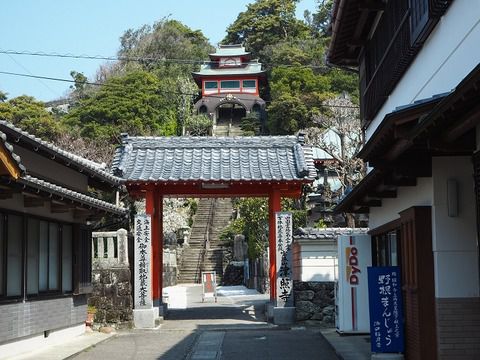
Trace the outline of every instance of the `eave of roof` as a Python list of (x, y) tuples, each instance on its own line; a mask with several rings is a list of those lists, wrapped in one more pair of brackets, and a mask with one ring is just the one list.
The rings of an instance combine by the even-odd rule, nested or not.
[(439, 94), (429, 98), (420, 100), (405, 106), (399, 107), (394, 111), (386, 115), (378, 127), (356, 156), (366, 161), (370, 161), (371, 159), (383, 156), (387, 153), (388, 147), (390, 147), (400, 135), (395, 135), (395, 131), (397, 127), (409, 125), (415, 126), (418, 123), (419, 119), (433, 109), (447, 94)]
[(357, 0), (335, 0), (332, 19), (332, 35), (327, 57), (329, 62), (333, 64), (350, 66), (358, 65), (358, 57), (361, 47), (367, 39), (368, 34), (375, 21), (378, 12), (382, 11), (385, 5), (382, 0), (375, 1), (361, 2)]
[[(434, 106), (426, 116), (422, 116), (415, 126), (404, 136), (410, 141), (401, 143), (390, 142), (390, 148), (396, 147), (394, 155), (389, 159), (388, 166), (380, 168), (376, 167), (348, 194), (344, 197), (334, 210), (336, 212), (367, 212), (369, 207), (365, 202), (365, 198), (379, 186), (382, 186), (385, 179), (398, 173), (413, 169), (406, 177), (410, 177), (410, 185), (414, 184), (417, 177), (431, 176), (431, 157), (436, 154), (442, 155), (469, 154), (475, 152), (475, 135), (472, 130), (480, 123), (480, 71), (480, 63), (458, 84), (454, 91), (437, 99), (430, 104)], [(372, 157), (370, 152), (362, 154), (368, 159)], [(433, 148), (429, 146), (430, 142), (436, 144)], [(426, 165), (422, 164), (422, 160)]]
[(41, 192), (77, 203), (81, 206), (111, 213), (117, 215), (123, 216), (128, 213), (128, 209), (122, 208), (102, 200), (99, 200), (90, 196), (48, 182), (29, 175), (25, 175), (15, 181), (3, 178), (2, 177), (2, 182), (9, 184), (17, 184), (22, 187), (22, 191), (29, 191), (34, 194)]
[(214, 53), (209, 54), (210, 57), (222, 57), (243, 56), (248, 56), (252, 53), (245, 51), (245, 47), (241, 44), (229, 44), (227, 45), (220, 45), (217, 49), (216, 47), (216, 52)]
[(49, 154), (51, 159), (61, 163), (67, 166), (74, 166), (78, 169), (97, 179), (101, 182), (107, 183), (113, 186), (118, 186), (122, 180), (102, 169), (100, 164), (96, 163), (64, 150), (27, 132), (20, 129), (9, 122), (4, 120), (0, 120), (0, 130), (6, 134), (7, 138), (11, 138), (16, 142), (22, 142), (30, 144), (35, 152), (41, 150)]
[[(455, 88), (449, 95), (444, 97), (438, 104), (418, 125), (410, 135), (415, 138), (423, 136), (428, 133), (428, 131), (434, 128), (442, 128), (452, 124), (448, 124), (450, 117), (444, 115), (451, 109), (455, 107), (457, 103), (465, 103), (472, 102), (476, 105), (479, 105), (480, 95), (479, 89), (480, 87), (480, 62)], [(455, 118), (458, 127), (462, 121), (469, 120)], [(476, 113), (480, 112), (479, 106), (471, 108)], [(470, 128), (475, 125), (472, 121)], [(478, 120), (479, 116), (474, 115)], [(444, 129), (448, 131), (448, 128)]]

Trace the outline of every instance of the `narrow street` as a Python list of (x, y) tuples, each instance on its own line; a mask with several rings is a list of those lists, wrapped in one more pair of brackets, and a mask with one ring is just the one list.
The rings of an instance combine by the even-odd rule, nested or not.
[[(284, 328), (273, 326), (265, 322), (263, 316), (264, 305), (269, 296), (258, 294), (239, 294), (231, 290), (218, 297), (217, 303), (211, 298), (202, 303), (201, 285), (187, 285), (185, 286), (172, 288), (171, 308), (167, 318), (157, 330), (136, 330), (122, 331), (116, 336), (100, 344), (81, 353), (73, 358), (80, 360), (101, 358), (108, 354), (108, 358), (119, 360), (124, 359), (148, 359), (177, 360), (184, 359), (195, 360), (224, 359), (228, 360), (245, 359), (253, 360), (258, 359), (308, 359), (333, 360), (338, 358), (318, 330), (300, 327)], [(186, 296), (186, 300), (180, 298), (182, 293)]]

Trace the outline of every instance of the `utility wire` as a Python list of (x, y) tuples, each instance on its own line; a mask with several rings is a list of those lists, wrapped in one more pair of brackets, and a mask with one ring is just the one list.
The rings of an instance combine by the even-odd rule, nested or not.
[[(219, 63), (215, 61), (188, 59), (179, 59), (159, 57), (149, 56), (138, 57), (132, 56), (115, 56), (93, 55), (86, 55), (84, 54), (80, 55), (65, 53), (66, 54), (55, 53), (24, 51), (6, 50), (0, 49), (0, 54), (15, 55), (37, 56), (42, 57), (67, 58), (78, 59), (99, 60), (133, 62), (159, 62), (183, 64), (215, 64)], [(299, 67), (317, 69), (331, 69), (331, 67), (324, 65), (306, 65), (284, 64), (263, 64), (265, 65), (287, 67)], [(255, 62), (250, 62), (247, 64), (255, 64)]]
[[(9, 54), (6, 55), (16, 64), (28, 73), (28, 74), (33, 75), (29, 70), (12, 56)], [(56, 96), (58, 96), (58, 95), (50, 86), (40, 79), (37, 79), (39, 83), (40, 83), (46, 88), (53, 94)]]
[[(43, 76), (28, 74), (16, 73), (12, 72), (0, 71), (0, 74), (30, 78), (71, 83), (75, 83), (75, 80)], [(184, 96), (190, 96), (194, 97), (200, 95), (197, 93), (189, 93), (177, 91), (170, 91), (160, 90), (162, 91), (153, 90), (152, 92), (159, 94), (170, 94)], [(95, 86), (101, 86), (115, 88), (120, 88), (124, 89), (125, 85), (106, 83), (102, 83), (85, 81), (81, 83), (83, 84)], [(327, 104), (319, 104), (324, 107), (341, 108), (347, 108), (358, 109), (358, 106), (341, 105)], [(207, 95), (207, 97), (224, 98), (226, 94), (224, 95)], [(245, 100), (251, 100), (251, 98), (246, 98), (239, 96), (235, 96), (236, 99)], [(269, 100), (264, 102), (270, 102)]]

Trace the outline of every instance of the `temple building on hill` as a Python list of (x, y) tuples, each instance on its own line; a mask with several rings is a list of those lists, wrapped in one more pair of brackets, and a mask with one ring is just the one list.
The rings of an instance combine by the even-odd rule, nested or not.
[(220, 45), (216, 52), (209, 55), (211, 60), (201, 65), (201, 70), (192, 74), (201, 91), (201, 98), (195, 105), (197, 112), (209, 115), (214, 121), (214, 125), (239, 125), (242, 118), (253, 112), (257, 112), (262, 116), (265, 106), (265, 102), (259, 95), (259, 86), (266, 81), (266, 74), (258, 60), (252, 60), (250, 53), (245, 51), (243, 45)]

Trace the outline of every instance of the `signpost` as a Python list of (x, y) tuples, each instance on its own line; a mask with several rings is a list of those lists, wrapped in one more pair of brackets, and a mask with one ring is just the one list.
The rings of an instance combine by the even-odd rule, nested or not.
[(292, 230), (292, 214), (287, 212), (276, 212), (276, 233), (277, 237), (276, 246), (276, 265), (277, 271), (276, 296), (277, 307), (293, 307), (293, 290), (292, 267), (291, 260)]
[(402, 300), (400, 270), (398, 266), (393, 266), (389, 267), (368, 267), (368, 280), (370, 315), (371, 351), (375, 353), (399, 353), (404, 351), (403, 317), (402, 310)]
[(217, 291), (216, 286), (217, 288), (216, 277), (216, 272), (214, 271), (210, 271), (208, 272), (202, 272), (202, 287), (203, 291), (202, 298), (202, 303), (208, 297), (212, 297), (216, 300), (214, 301), (217, 302)]
[(152, 261), (151, 238), (151, 215), (136, 215), (134, 222), (134, 287), (134, 308), (133, 312), (135, 328), (155, 328), (155, 319), (158, 315), (153, 306), (152, 287)]

